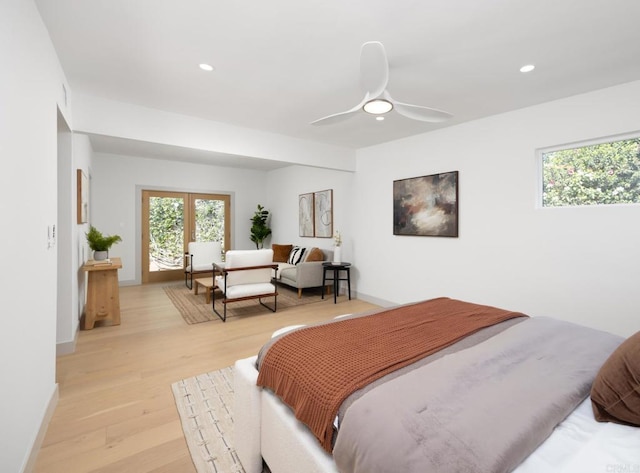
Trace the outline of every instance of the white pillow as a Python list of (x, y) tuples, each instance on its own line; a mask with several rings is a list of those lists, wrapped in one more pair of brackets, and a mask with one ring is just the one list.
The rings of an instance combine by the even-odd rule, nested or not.
[(306, 248), (297, 246), (294, 246), (291, 251), (289, 255), (289, 257), (287, 263), (295, 265), (297, 265), (302, 259), (306, 250)]

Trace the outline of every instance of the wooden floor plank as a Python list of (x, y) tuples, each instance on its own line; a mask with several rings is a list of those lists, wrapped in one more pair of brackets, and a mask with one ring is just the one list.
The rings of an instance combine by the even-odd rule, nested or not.
[(59, 385), (59, 401), (37, 459), (35, 473), (114, 473), (131, 472), (142, 473), (195, 472), (182, 432), (170, 385), (179, 380), (231, 365), (235, 360), (255, 354), (275, 330), (285, 326), (327, 320), (341, 314), (359, 312), (375, 308), (372, 304), (340, 296), (338, 304), (333, 304), (333, 298), (320, 302), (247, 317), (230, 317), (225, 324), (218, 320), (194, 325), (186, 324), (159, 284), (120, 287), (121, 326), (97, 326), (92, 330), (80, 331), (75, 353), (58, 357), (56, 378)]

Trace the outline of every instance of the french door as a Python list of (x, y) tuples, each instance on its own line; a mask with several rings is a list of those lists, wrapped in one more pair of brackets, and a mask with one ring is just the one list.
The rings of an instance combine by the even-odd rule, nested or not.
[(184, 275), (184, 254), (190, 241), (220, 241), (225, 252), (229, 248), (231, 239), (230, 228), (230, 196), (221, 194), (203, 194), (142, 190), (142, 283), (181, 279)]

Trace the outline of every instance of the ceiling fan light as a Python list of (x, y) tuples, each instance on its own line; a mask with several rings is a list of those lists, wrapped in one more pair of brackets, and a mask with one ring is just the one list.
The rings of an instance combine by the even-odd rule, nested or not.
[(387, 113), (393, 109), (392, 103), (387, 100), (383, 99), (373, 99), (364, 104), (363, 109), (366, 112), (375, 115), (379, 115)]

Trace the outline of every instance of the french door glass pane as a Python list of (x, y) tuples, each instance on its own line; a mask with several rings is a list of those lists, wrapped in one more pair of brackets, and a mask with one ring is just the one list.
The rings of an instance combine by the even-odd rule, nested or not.
[(149, 197), (149, 272), (180, 269), (183, 267), (184, 251), (184, 199), (176, 197)]
[(222, 248), (226, 248), (224, 239), (225, 235), (225, 202), (222, 200), (206, 199), (195, 199), (195, 210), (195, 241), (217, 241), (221, 242)]

